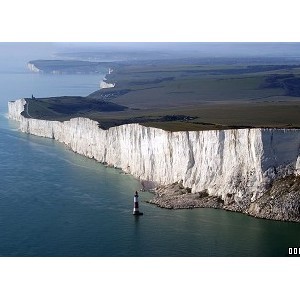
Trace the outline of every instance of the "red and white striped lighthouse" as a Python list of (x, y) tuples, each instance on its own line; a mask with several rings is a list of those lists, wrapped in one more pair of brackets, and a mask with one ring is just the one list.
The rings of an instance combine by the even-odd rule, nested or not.
[(139, 196), (137, 191), (136, 190), (134, 197), (134, 204), (133, 211), (133, 215), (143, 215), (143, 213), (139, 212), (139, 208), (138, 199)]

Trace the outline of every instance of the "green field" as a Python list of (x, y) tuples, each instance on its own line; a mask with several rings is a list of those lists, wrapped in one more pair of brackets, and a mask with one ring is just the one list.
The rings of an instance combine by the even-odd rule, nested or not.
[(60, 97), (37, 99), (28, 99), (28, 116), (41, 119), (60, 120), (67, 120), (73, 117), (87, 117), (99, 122), (101, 128), (105, 128), (130, 123), (138, 123), (171, 131), (186, 130), (199, 130), (256, 127), (300, 128), (300, 66), (296, 64), (236, 64), (200, 64), (189, 62), (185, 64), (181, 61), (166, 61), (148, 61), (136, 63), (119, 64), (115, 63), (111, 74), (106, 76), (108, 82), (117, 83), (114, 88), (98, 90), (86, 97)]

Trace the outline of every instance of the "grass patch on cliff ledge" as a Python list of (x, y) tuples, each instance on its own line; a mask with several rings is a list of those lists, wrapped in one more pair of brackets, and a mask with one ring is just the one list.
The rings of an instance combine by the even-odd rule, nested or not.
[(57, 97), (33, 99), (28, 99), (28, 106), (23, 114), (27, 117), (63, 121), (75, 117), (85, 117), (98, 121), (100, 126), (105, 129), (123, 124), (136, 123), (171, 131), (192, 130), (201, 130), (262, 127), (289, 128), (300, 128), (300, 65), (250, 65), (246, 64), (234, 65), (205, 65), (162, 62), (132, 65), (120, 65), (115, 68), (113, 73), (107, 76), (107, 81), (117, 83), (114, 88), (99, 90), (85, 97)]
[(94, 111), (101, 112), (112, 112), (123, 111), (127, 109), (127, 107), (111, 102), (103, 101), (99, 101), (85, 97), (75, 96), (66, 96), (62, 97), (39, 98), (35, 99), (26, 99), (27, 104), (23, 113), (24, 117), (30, 117), (39, 119), (56, 120), (62, 121), (67, 120), (71, 118), (78, 117), (89, 117)]

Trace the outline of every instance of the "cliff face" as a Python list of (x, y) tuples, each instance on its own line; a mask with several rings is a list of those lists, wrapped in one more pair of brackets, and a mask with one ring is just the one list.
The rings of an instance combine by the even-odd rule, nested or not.
[(26, 103), (25, 99), (20, 99), (16, 101), (9, 101), (8, 104), (8, 117), (17, 121), (18, 121), (22, 122), (20, 121), (24, 118), (23, 117), (20, 113), (24, 111), (24, 107)]
[(112, 88), (116, 85), (113, 83), (109, 83), (104, 80), (103, 79), (100, 83), (100, 89), (111, 88)]
[(30, 71), (36, 73), (43, 72), (41, 70), (37, 68), (34, 64), (30, 63), (28, 63), (27, 66)]
[(22, 99), (8, 103), (9, 117), (20, 122), (20, 129), (24, 132), (44, 137), (53, 138), (67, 145), (75, 152), (122, 169), (144, 182), (151, 182), (158, 185), (164, 185), (176, 182), (182, 182), (182, 186), (191, 188), (193, 193), (205, 190), (211, 195), (221, 197), (224, 203), (250, 201), (258, 199), (266, 190), (274, 179), (291, 174), (298, 174), (300, 169), (300, 159), (299, 155), (300, 143), (300, 130), (260, 129), (243, 129), (182, 132), (167, 132), (159, 129), (146, 127), (136, 124), (129, 124), (111, 128), (107, 130), (100, 129), (97, 122), (83, 118), (76, 118), (64, 122), (28, 119), (20, 115), (24, 108), (26, 101)]

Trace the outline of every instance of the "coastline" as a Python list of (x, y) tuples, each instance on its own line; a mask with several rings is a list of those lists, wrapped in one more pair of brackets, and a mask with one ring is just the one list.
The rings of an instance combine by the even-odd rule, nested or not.
[[(237, 129), (225, 131), (197, 132), (182, 132), (172, 133), (157, 129), (145, 127), (138, 124), (129, 124), (111, 128), (107, 130), (99, 129), (98, 123), (89, 119), (77, 118), (65, 122), (30, 119), (21, 115), (27, 100), (21, 99), (14, 102), (9, 102), (9, 117), (20, 122), (20, 128), (23, 132), (54, 139), (65, 144), (73, 151), (102, 163), (122, 170), (138, 179), (147, 189), (156, 187), (154, 191), (156, 195), (148, 202), (158, 206), (171, 209), (205, 207), (219, 208), (243, 213), (257, 217), (276, 220), (299, 222), (299, 181), (298, 172), (299, 167), (298, 146), (300, 139), (300, 130), (279, 130)], [(277, 189), (276, 180), (285, 187), (284, 178), (288, 178), (285, 202), (282, 191)], [(289, 145), (290, 153), (282, 149), (282, 145)], [(195, 179), (203, 179), (196, 184)], [(272, 155), (276, 157), (276, 161), (272, 159)], [(274, 193), (270, 195), (272, 188)], [(224, 167), (220, 168), (223, 163)]]
[(184, 188), (181, 183), (175, 183), (165, 186), (160, 186), (154, 189), (154, 197), (146, 202), (162, 208), (167, 209), (183, 209), (206, 208), (222, 209), (229, 211), (242, 213), (252, 217), (277, 221), (300, 222), (300, 203), (298, 199), (300, 199), (300, 177), (298, 176), (290, 175), (290, 176), (275, 181), (271, 187), (259, 198), (255, 202), (245, 201), (242, 203), (237, 203), (233, 201), (225, 204), (221, 197), (209, 195), (206, 190), (198, 193), (191, 193), (189, 189)]
[(116, 85), (116, 83), (110, 82), (108, 82), (106, 77), (112, 73), (114, 69), (108, 68), (108, 72), (107, 73), (100, 82), (100, 89), (105, 89), (114, 88)]

